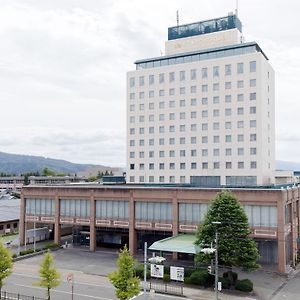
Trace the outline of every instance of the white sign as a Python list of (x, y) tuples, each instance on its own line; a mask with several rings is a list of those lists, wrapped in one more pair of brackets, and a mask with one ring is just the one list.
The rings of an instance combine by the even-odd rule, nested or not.
[(162, 278), (163, 278), (164, 272), (164, 266), (162, 265), (151, 264), (151, 277)]
[(184, 268), (180, 267), (175, 267), (171, 266), (170, 269), (170, 279), (173, 280), (180, 281), (184, 281)]
[(222, 282), (218, 282), (218, 291), (221, 291), (222, 289)]

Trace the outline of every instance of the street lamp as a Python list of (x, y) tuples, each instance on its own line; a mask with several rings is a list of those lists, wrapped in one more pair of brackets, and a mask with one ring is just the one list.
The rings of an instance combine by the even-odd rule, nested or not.
[[(215, 244), (216, 242), (215, 248), (204, 248), (200, 251), (205, 254), (210, 254), (215, 253), (215, 299), (218, 300), (218, 229), (216, 226), (215, 237)], [(220, 225), (221, 223), (222, 222), (215, 221), (211, 223), (215, 225)]]

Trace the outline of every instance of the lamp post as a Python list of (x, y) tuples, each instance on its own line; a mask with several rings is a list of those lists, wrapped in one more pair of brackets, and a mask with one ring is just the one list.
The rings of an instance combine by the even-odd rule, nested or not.
[[(216, 226), (215, 237), (215, 248), (204, 248), (200, 251), (206, 254), (210, 254), (215, 253), (215, 300), (218, 300), (218, 229)], [(215, 221), (211, 223), (215, 225), (219, 225), (222, 223), (220, 222)]]

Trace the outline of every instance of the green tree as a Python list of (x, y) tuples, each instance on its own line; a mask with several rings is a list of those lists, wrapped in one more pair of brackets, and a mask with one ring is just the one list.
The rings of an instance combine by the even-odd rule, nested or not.
[(126, 300), (131, 298), (136, 295), (140, 292), (140, 282), (139, 278), (135, 276), (134, 268), (135, 264), (135, 260), (130, 254), (126, 244), (124, 248), (120, 253), (117, 262), (118, 267), (118, 271), (115, 271), (109, 274), (109, 279), (112, 283), (116, 290), (115, 292), (118, 299), (122, 300)]
[[(237, 198), (230, 191), (221, 191), (216, 197), (210, 206), (205, 218), (203, 224), (199, 225), (196, 244), (200, 245), (209, 245), (214, 242), (216, 229), (217, 229), (219, 234), (218, 245), (219, 262), (221, 265), (242, 267), (244, 269), (249, 271), (258, 269), (260, 267), (257, 263), (259, 256), (258, 250), (253, 239), (249, 237), (251, 230), (250, 230), (247, 216)], [(197, 256), (197, 260), (200, 262), (210, 261), (211, 257), (200, 252)], [(212, 224), (212, 222), (221, 222), (221, 224)]]
[(0, 296), (1, 294), (1, 290), (4, 284), (4, 279), (9, 276), (12, 272), (12, 268), (13, 266), (12, 257), (10, 251), (5, 247), (4, 246), (2, 242), (0, 242)]
[(41, 279), (36, 283), (34, 284), (43, 287), (47, 289), (46, 291), (47, 299), (50, 300), (50, 291), (51, 289), (60, 285), (60, 274), (56, 269), (54, 266), (54, 260), (52, 254), (48, 252), (44, 255), (44, 259), (41, 263), (39, 271), (39, 275)]

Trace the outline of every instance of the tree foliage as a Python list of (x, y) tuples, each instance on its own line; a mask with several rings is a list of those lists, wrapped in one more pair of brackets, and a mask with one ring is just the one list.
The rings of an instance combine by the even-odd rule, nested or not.
[[(216, 197), (209, 208), (205, 218), (203, 224), (199, 225), (196, 244), (201, 245), (209, 245), (214, 242), (216, 229), (217, 229), (219, 234), (218, 245), (219, 263), (223, 265), (240, 267), (250, 271), (259, 268), (257, 261), (259, 258), (258, 250), (253, 239), (249, 237), (251, 232), (250, 230), (247, 216), (237, 198), (230, 191), (221, 191)], [(208, 261), (212, 258), (200, 252), (197, 256), (197, 260), (201, 262)], [(221, 224), (212, 224), (212, 222), (221, 222)]]
[(4, 284), (4, 279), (9, 276), (12, 272), (13, 265), (12, 258), (10, 251), (5, 247), (4, 246), (2, 242), (0, 242), (0, 291)]
[(135, 264), (135, 260), (133, 258), (130, 254), (128, 249), (125, 244), (124, 249), (120, 253), (117, 262), (118, 267), (118, 271), (115, 271), (109, 274), (109, 279), (112, 283), (116, 290), (115, 292), (118, 299), (122, 300), (126, 300), (131, 298), (139, 293), (140, 289), (140, 282), (139, 278), (135, 276), (134, 268)]
[(60, 274), (56, 269), (54, 266), (54, 260), (52, 255), (50, 252), (46, 252), (48, 253), (45, 253), (43, 261), (41, 263), (39, 271), (40, 281), (37, 282), (36, 285), (46, 288), (46, 291), (47, 299), (50, 300), (50, 291), (51, 289), (60, 285)]

